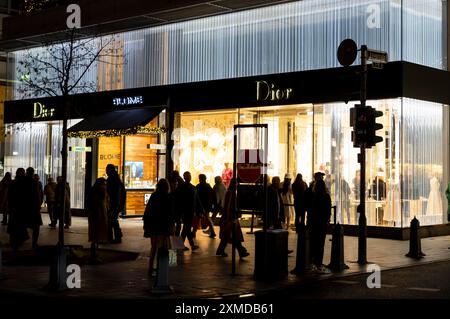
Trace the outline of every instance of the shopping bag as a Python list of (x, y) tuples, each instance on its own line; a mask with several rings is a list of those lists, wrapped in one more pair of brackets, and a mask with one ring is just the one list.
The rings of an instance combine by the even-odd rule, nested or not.
[(177, 250), (184, 249), (184, 244), (181, 238), (176, 236), (170, 236), (169, 239), (169, 248), (172, 250)]
[(172, 267), (177, 266), (177, 251), (173, 249), (169, 249), (169, 267)]

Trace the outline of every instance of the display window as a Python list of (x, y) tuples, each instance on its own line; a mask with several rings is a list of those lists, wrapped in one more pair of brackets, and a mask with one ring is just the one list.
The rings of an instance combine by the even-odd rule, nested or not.
[[(176, 128), (172, 137), (174, 141), (174, 166), (182, 174), (185, 170), (192, 173), (193, 183), (197, 182), (199, 173), (206, 174), (209, 182), (213, 184), (214, 176), (232, 176), (233, 138), (233, 125), (238, 124), (268, 124), (268, 177), (279, 176), (282, 180), (287, 173), (293, 180), (299, 172), (307, 183), (311, 182), (314, 172), (322, 172), (334, 206), (332, 220), (342, 224), (357, 225), (359, 217), (356, 209), (360, 201), (360, 171), (357, 159), (359, 148), (353, 148), (349, 118), (350, 109), (357, 102), (346, 103), (309, 104), (231, 109), (218, 111), (182, 112), (177, 114), (175, 124)], [(445, 201), (443, 186), (445, 163), (450, 163), (445, 147), (448, 142), (448, 126), (443, 119), (448, 118), (444, 105), (403, 98), (388, 100), (367, 101), (369, 105), (384, 114), (376, 121), (384, 126), (376, 134), (383, 137), (383, 141), (366, 150), (366, 190), (365, 194), (367, 225), (385, 227), (408, 227), (412, 218), (417, 217), (423, 226), (445, 223), (444, 205)], [(249, 144), (255, 138), (249, 134)]]
[[(111, 137), (98, 137), (98, 177), (107, 177), (105, 169), (108, 164), (113, 164), (119, 173), (127, 191), (125, 211), (126, 215), (142, 215), (149, 196), (155, 189), (158, 179), (164, 172), (160, 172), (162, 164), (160, 163), (165, 161), (164, 154), (161, 150), (161, 137), (157, 134), (138, 134), (134, 135)], [(146, 127), (155, 127), (164, 119), (164, 113), (161, 116), (151, 121)]]

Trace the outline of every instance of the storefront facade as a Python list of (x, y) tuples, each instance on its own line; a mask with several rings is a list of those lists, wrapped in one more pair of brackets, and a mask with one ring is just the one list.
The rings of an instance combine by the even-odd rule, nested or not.
[[(72, 103), (83, 110), (71, 116), (74, 121), (130, 108), (163, 107), (165, 111), (145, 124), (151, 127), (166, 128), (167, 132), (110, 137), (100, 136), (70, 139), (70, 146), (91, 147), (91, 153), (71, 152), (69, 178), (78, 178), (80, 182), (71, 179), (71, 187), (79, 189), (81, 198), (95, 177), (104, 175), (104, 166), (110, 162), (117, 166), (130, 192), (127, 201), (141, 204), (127, 205), (127, 215), (141, 214), (145, 201), (158, 179), (172, 169), (191, 171), (196, 182), (199, 173), (206, 174), (210, 182), (232, 164), (233, 125), (267, 123), (269, 127), (269, 176), (302, 175), (308, 183), (315, 171), (323, 171), (337, 211), (337, 221), (351, 226), (357, 223), (355, 208), (359, 198), (357, 152), (352, 146), (348, 110), (359, 100), (359, 79), (356, 68), (337, 68), (336, 49), (342, 39), (352, 38), (359, 44), (367, 44), (369, 48), (388, 52), (390, 61), (410, 61), (389, 63), (383, 70), (369, 69), (368, 104), (383, 112), (383, 142), (367, 152), (367, 203), (368, 225), (389, 228), (405, 228), (413, 216), (418, 217), (422, 225), (442, 225), (447, 223), (444, 187), (449, 179), (449, 120), (448, 73), (444, 72), (447, 62), (447, 9), (441, 1), (364, 1), (355, 6), (354, 1), (315, 1), (309, 0), (272, 6), (117, 34), (127, 62), (115, 69), (97, 64), (89, 75), (97, 83), (98, 93), (74, 95)], [(47, 120), (33, 119), (33, 105), (38, 102), (44, 105), (58, 104), (57, 99), (37, 98), (33, 100), (21, 100), (19, 84), (9, 93), (13, 100), (6, 104), (5, 119), (10, 130), (21, 131), (31, 146), (17, 152), (19, 134), (7, 135), (5, 169), (11, 171), (20, 166), (35, 166), (43, 175), (52, 175), (58, 168), (57, 136), (58, 114)], [(26, 52), (18, 51), (9, 54), (12, 62), (11, 78), (18, 78), (21, 72), (18, 62)], [(140, 102), (132, 105), (117, 105), (118, 99), (129, 99)], [(34, 150), (34, 146), (42, 144), (44, 139), (47, 146), (41, 151)], [(71, 204), (76, 208), (84, 208), (80, 200)], [(29, 159), (39, 152), (40, 163)], [(84, 164), (77, 160), (77, 155), (88, 159)], [(51, 130), (55, 140), (47, 136)]]

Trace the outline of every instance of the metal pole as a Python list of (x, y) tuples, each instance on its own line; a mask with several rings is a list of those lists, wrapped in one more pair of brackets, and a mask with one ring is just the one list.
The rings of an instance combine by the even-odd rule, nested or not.
[(238, 142), (237, 133), (239, 129), (235, 125), (234, 130), (234, 144), (233, 171), (234, 193), (232, 198), (234, 198), (232, 205), (233, 205), (232, 214), (231, 219), (232, 217), (232, 232), (231, 236), (232, 240), (232, 275), (236, 275), (236, 254), (235, 250), (236, 246), (235, 244), (236, 232), (236, 224), (237, 190), (237, 160), (236, 162), (237, 156), (237, 144)]
[[(367, 222), (365, 212), (365, 184), (366, 176), (365, 171), (366, 161), (365, 150), (366, 146), (363, 142), (360, 148), (359, 160), (360, 166), (360, 203), (358, 207), (359, 216), (358, 237), (358, 264), (362, 265), (367, 263)], [(361, 82), (360, 105), (361, 108), (365, 108), (367, 95), (366, 96), (367, 80), (367, 56), (368, 54), (366, 45), (361, 45)]]

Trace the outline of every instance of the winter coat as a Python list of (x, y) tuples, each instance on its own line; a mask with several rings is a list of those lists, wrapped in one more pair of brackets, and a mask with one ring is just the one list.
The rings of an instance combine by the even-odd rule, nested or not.
[(94, 191), (92, 189), (88, 196), (86, 208), (87, 208), (88, 218), (88, 238), (89, 242), (108, 242), (108, 230), (109, 232), (108, 211), (109, 199), (107, 193), (108, 192)]
[(164, 194), (156, 190), (151, 196), (146, 206), (143, 219), (144, 221), (144, 237), (148, 238), (154, 236), (170, 236), (174, 234), (175, 228), (175, 215), (173, 203), (173, 196), (170, 194)]

